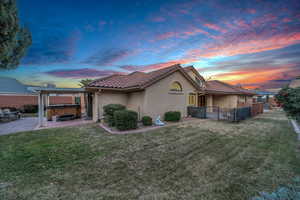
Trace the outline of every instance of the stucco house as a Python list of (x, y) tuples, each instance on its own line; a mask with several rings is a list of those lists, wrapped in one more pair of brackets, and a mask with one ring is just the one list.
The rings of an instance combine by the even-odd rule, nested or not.
[(300, 77), (299, 77), (295, 79), (290, 82), (289, 87), (294, 88), (300, 87)]
[(215, 106), (227, 108), (235, 108), (252, 104), (252, 96), (255, 95), (247, 90), (230, 85), (220, 81), (206, 81), (193, 66), (183, 68), (178, 64), (166, 68), (146, 73), (137, 71), (126, 75), (113, 75), (98, 79), (90, 83), (86, 88), (87, 91), (92, 92), (93, 96), (93, 118), (95, 122), (103, 117), (103, 106), (111, 103), (124, 105), (129, 109), (136, 111), (140, 117), (147, 115), (155, 118), (158, 116), (163, 116), (166, 111), (180, 111), (183, 117), (187, 117), (187, 106)]

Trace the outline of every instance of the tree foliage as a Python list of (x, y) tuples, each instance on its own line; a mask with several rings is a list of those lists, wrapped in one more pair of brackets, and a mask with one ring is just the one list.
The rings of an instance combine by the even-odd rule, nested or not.
[(277, 101), (282, 104), (284, 110), (286, 111), (288, 115), (295, 118), (299, 121), (300, 121), (300, 87), (296, 88), (292, 88), (286, 87), (282, 89), (281, 89), (279, 93), (276, 96)]
[(89, 86), (87, 85), (93, 81), (92, 79), (82, 79), (81, 81), (80, 79), (79, 86), (84, 87)]
[(31, 39), (31, 35), (28, 29), (20, 26), (18, 16), (17, 8), (15, 0), (0, 0), (0, 69), (12, 69), (16, 68), (19, 64), (20, 60), (25, 54), (27, 49), (31, 44), (32, 40)]

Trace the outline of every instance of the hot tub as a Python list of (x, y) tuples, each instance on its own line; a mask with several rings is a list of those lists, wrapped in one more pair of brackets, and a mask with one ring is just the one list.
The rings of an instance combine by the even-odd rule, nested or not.
[(81, 116), (81, 106), (78, 104), (61, 104), (59, 105), (50, 105), (46, 107), (47, 111), (47, 120), (50, 121), (52, 120), (54, 116), (56, 117), (69, 115), (73, 115), (75, 119), (76, 118), (80, 118)]

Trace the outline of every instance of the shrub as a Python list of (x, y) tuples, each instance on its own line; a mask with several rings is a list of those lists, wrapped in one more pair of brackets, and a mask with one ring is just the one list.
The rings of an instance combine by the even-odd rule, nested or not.
[(281, 103), (284, 110), (288, 115), (300, 121), (300, 87), (296, 88), (292, 88), (286, 87), (282, 89), (281, 89), (279, 93), (276, 96), (276, 100), (280, 103)]
[(142, 124), (145, 126), (151, 126), (152, 124), (152, 118), (149, 116), (146, 116), (142, 117)]
[(179, 121), (181, 118), (181, 113), (178, 111), (168, 111), (170, 112), (166, 112), (164, 115), (164, 120), (167, 121)]
[(118, 130), (125, 130), (136, 129), (137, 127), (137, 122), (138, 116), (137, 112), (129, 110), (118, 110), (120, 111), (115, 111), (114, 115), (114, 119), (115, 125)]
[(110, 126), (115, 126), (114, 115), (115, 112), (121, 110), (125, 110), (126, 108), (126, 107), (120, 104), (110, 104), (103, 106), (105, 121)]
[(38, 105), (34, 105), (28, 104), (29, 105), (24, 105), (23, 108), (23, 112), (26, 113), (37, 113), (38, 111)]

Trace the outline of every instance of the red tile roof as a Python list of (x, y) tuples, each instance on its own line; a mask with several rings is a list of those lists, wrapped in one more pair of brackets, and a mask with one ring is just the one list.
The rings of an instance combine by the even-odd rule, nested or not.
[(200, 88), (199, 87), (196, 82), (193, 81), (189, 76), (182, 68), (179, 64), (176, 64), (165, 68), (147, 73), (141, 72), (134, 72), (127, 75), (113, 75), (99, 79), (96, 80), (92, 82), (87, 86), (90, 87), (97, 87), (111, 89), (120, 89), (124, 90), (131, 89), (143, 89), (162, 79), (163, 78), (176, 71), (180, 71), (191, 83), (195, 85), (196, 88)]
[(196, 69), (192, 66), (186, 66), (188, 67), (184, 67), (184, 70), (188, 72), (189, 71), (193, 71), (202, 81), (206, 81), (205, 80), (200, 74), (197, 69)]
[(254, 95), (254, 93), (246, 89), (231, 85), (217, 80), (212, 80), (214, 81), (207, 81), (206, 84), (206, 89), (205, 89), (208, 93), (215, 94), (213, 93), (220, 94), (241, 94), (250, 95)]

